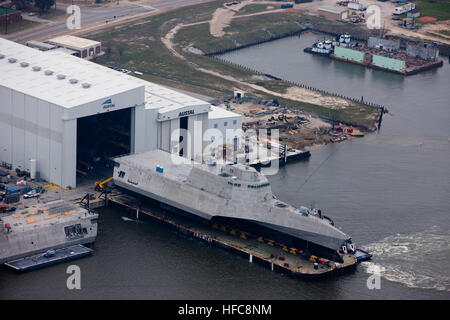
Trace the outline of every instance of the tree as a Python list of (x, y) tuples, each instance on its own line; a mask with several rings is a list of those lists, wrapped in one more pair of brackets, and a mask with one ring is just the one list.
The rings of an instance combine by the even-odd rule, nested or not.
[(11, 3), (17, 10), (22, 10), (28, 7), (28, 6), (31, 1), (32, 0), (12, 0)]
[(39, 8), (41, 14), (48, 11), (54, 3), (54, 0), (34, 0), (34, 6), (38, 8)]

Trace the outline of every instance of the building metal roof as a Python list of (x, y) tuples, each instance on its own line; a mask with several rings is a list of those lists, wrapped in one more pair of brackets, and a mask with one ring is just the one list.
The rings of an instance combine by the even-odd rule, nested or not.
[(2, 6), (0, 6), (0, 16), (3, 16), (19, 12), (21, 11), (9, 8)]
[[(77, 57), (53, 50), (43, 52), (5, 39), (0, 38), (0, 85), (66, 108), (71, 108), (140, 87), (145, 87), (145, 104), (147, 109), (156, 108), (163, 112), (174, 110), (189, 106), (209, 106), (209, 103), (179, 92), (123, 73)], [(82, 86), (86, 83), (90, 85), (87, 89)], [(72, 78), (78, 80), (76, 83), (71, 82)], [(57, 75), (65, 75), (61, 80)]]
[(102, 43), (100, 42), (70, 35), (64, 35), (62, 36), (57, 37), (47, 40), (47, 42), (58, 45), (77, 48), (81, 49), (88, 48), (94, 46), (100, 45)]
[(28, 40), (26, 44), (28, 47), (37, 48), (40, 50), (42, 49), (47, 50), (55, 49), (56, 47), (57, 46), (46, 43), (32, 40), (31, 40), (29, 42)]
[(240, 117), (242, 116), (238, 114), (225, 109), (220, 107), (212, 106), (211, 109), (212, 109), (210, 113), (209, 111), (208, 118), (211, 120), (216, 119), (233, 118)]
[[(65, 108), (70, 108), (114, 95), (132, 89), (142, 87), (142, 85), (133, 81), (124, 79), (119, 73), (97, 64), (60, 52), (51, 50), (43, 52), (5, 39), (0, 38), (0, 53), (3, 57), (3, 60), (0, 55), (0, 85), (23, 93)], [(78, 83), (72, 84), (69, 79), (77, 79)], [(82, 84), (89, 84), (90, 88), (84, 88)], [(29, 65), (24, 68), (22, 63), (26, 63)]]

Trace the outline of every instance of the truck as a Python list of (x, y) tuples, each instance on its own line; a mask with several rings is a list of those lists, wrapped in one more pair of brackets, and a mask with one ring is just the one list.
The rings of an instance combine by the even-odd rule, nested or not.
[(363, 8), (362, 4), (361, 4), (358, 2), (352, 1), (354, 2), (349, 2), (347, 6), (349, 8), (347, 9), (357, 10), (361, 10)]
[(415, 9), (415, 4), (413, 3), (405, 3), (405, 4), (395, 7), (394, 10), (393, 14), (396, 15), (400, 15), (407, 12), (411, 11)]

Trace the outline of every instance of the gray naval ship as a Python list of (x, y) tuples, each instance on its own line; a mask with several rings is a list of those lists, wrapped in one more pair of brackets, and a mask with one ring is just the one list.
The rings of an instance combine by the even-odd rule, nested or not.
[(58, 200), (50, 202), (34, 205), (11, 214), (7, 214), (0, 216), (0, 264), (36, 255), (42, 254), (59, 249), (81, 244), (87, 244), (95, 241), (97, 234), (97, 226), (98, 214), (85, 209), (74, 204), (63, 200)]
[(210, 159), (206, 164), (195, 163), (187, 159), (159, 150), (115, 158), (114, 179), (115, 185), (146, 197), (173, 208), (182, 213), (209, 223), (218, 222), (237, 225), (245, 229), (306, 251), (339, 262), (343, 261), (338, 252), (340, 250), (355, 254), (355, 248), (350, 236), (336, 228), (332, 220), (322, 214), (320, 210), (303, 207), (298, 208), (278, 200), (273, 194), (268, 179), (251, 167), (240, 164), (218, 164)]

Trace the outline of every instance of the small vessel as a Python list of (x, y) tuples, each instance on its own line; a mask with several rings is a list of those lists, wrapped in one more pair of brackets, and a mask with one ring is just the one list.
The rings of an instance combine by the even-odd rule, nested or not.
[(345, 47), (354, 47), (355, 43), (352, 40), (349, 34), (346, 33), (336, 37), (333, 41), (328, 39), (323, 41), (319, 41), (313, 44), (312, 47), (308, 47), (304, 49), (304, 52), (321, 55), (328, 56), (334, 53), (334, 49), (336, 46)]
[(327, 56), (333, 53), (332, 42), (331, 40), (324, 40), (326, 41), (321, 41), (314, 43), (312, 47), (306, 48), (304, 50), (305, 52), (317, 54)]
[(85, 209), (74, 204), (63, 200), (58, 200), (36, 205), (7, 214), (0, 217), (0, 264), (6, 263), (35, 255), (41, 257), (40, 259), (50, 259), (54, 262), (56, 256), (63, 256), (62, 251), (57, 249), (65, 248), (76, 245), (80, 245), (92, 243), (96, 240), (98, 214), (92, 211)]
[(350, 236), (337, 228), (332, 219), (326, 216), (318, 208), (295, 207), (278, 199), (272, 192), (269, 182), (266, 177), (251, 167), (241, 164), (222, 164), (210, 159), (205, 163), (199, 163), (159, 150), (152, 151), (115, 158), (114, 179), (115, 185), (126, 191), (144, 196), (161, 204), (175, 209), (182, 214), (208, 224), (230, 225), (239, 229), (268, 238), (287, 245), (336, 262), (343, 262), (342, 254), (356, 254), (356, 249)]

